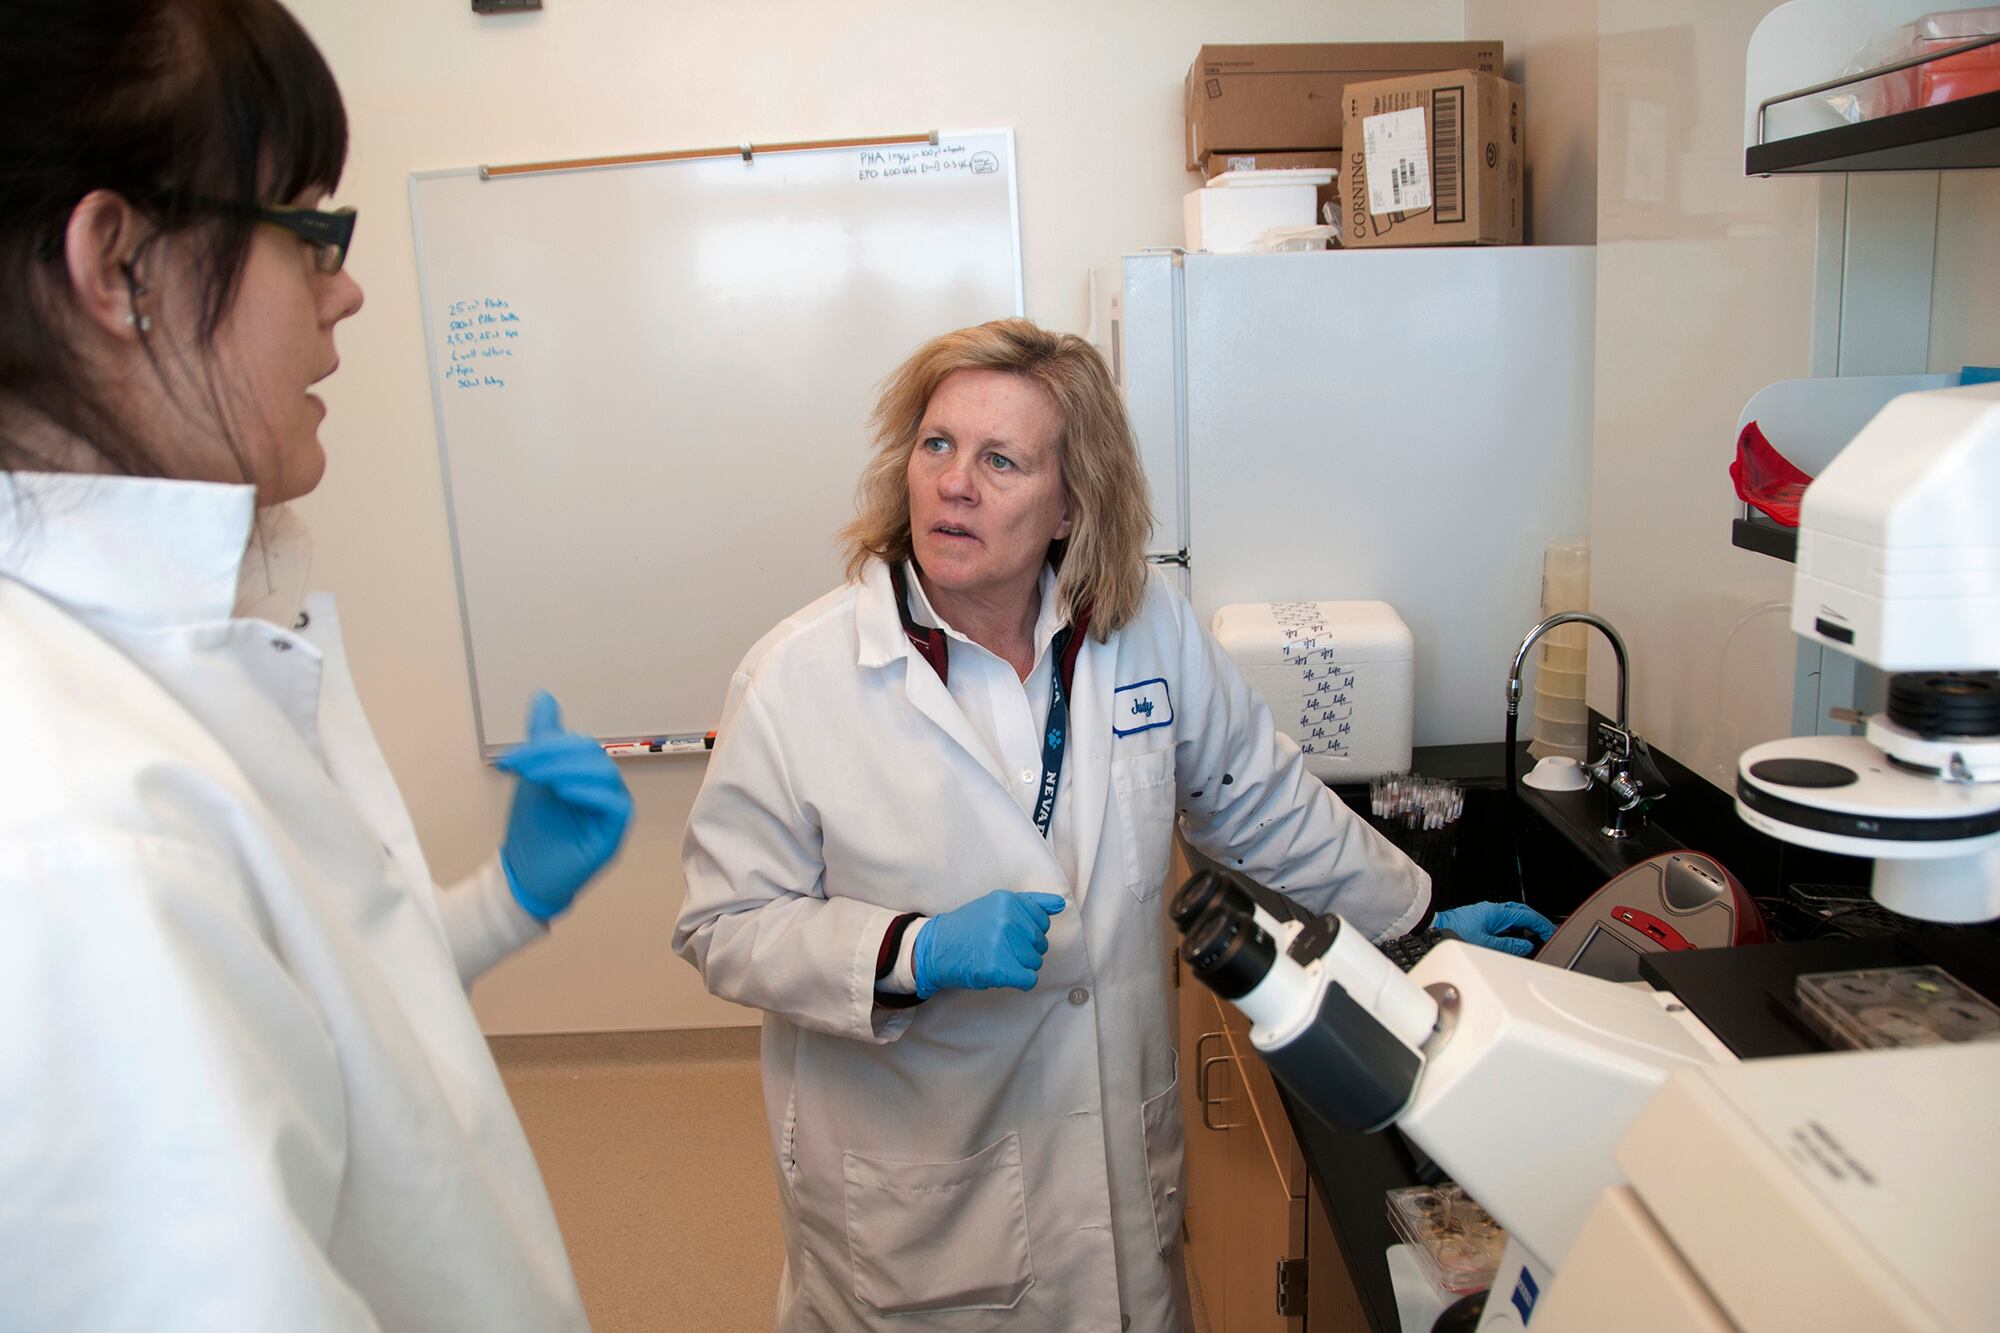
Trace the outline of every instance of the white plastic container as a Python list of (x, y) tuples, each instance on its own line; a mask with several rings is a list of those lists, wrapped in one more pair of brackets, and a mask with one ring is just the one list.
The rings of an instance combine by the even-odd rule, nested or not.
[[(1185, 244), (1189, 250), (1217, 253), (1245, 253), (1251, 251), (1265, 231), (1276, 228), (1314, 225), (1318, 184), (1312, 181), (1288, 179), (1272, 183), (1214, 185), (1189, 192), (1184, 199)], [(1230, 173), (1234, 175), (1260, 175), (1266, 173)]]
[(1299, 744), (1312, 774), (1328, 783), (1366, 781), (1381, 774), (1408, 770), (1412, 754), (1414, 711), (1414, 638), (1392, 606), (1378, 600), (1235, 604), (1218, 609), (1210, 623), (1213, 634), (1269, 708), (1278, 729)]

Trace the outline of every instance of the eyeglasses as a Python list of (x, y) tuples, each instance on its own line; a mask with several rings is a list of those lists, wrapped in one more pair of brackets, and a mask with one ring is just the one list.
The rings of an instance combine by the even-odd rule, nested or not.
[[(328, 211), (279, 205), (249, 205), (180, 196), (161, 195), (153, 197), (172, 200), (182, 207), (192, 207), (205, 211), (243, 216), (284, 229), (315, 247), (314, 266), (319, 273), (330, 275), (341, 271), (350, 246), (356, 221), (356, 210), (350, 206)], [(62, 252), (63, 234), (59, 228), (45, 238), (40, 248), (40, 259), (52, 260)]]
[(356, 210), (351, 206), (329, 211), (282, 205), (259, 205), (218, 200), (180, 194), (165, 194), (157, 197), (172, 206), (248, 218), (284, 229), (315, 247), (314, 265), (318, 272), (329, 275), (338, 273), (343, 267), (356, 223)]
[(284, 229), (315, 247), (315, 268), (322, 274), (336, 274), (342, 269), (351, 241), (356, 221), (356, 209), (350, 206), (330, 211), (275, 205), (247, 207), (241, 210), (258, 221)]

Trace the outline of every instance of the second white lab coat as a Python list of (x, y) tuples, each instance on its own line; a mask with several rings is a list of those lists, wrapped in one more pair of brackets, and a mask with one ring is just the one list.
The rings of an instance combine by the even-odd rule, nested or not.
[[(754, 648), (735, 675), (683, 850), (688, 890), (675, 941), (716, 995), (766, 1011), (762, 1068), (789, 1255), (778, 1315), (781, 1330), (905, 1329), (1180, 1330), (1187, 1321), (1180, 1243), (1183, 1133), (1166, 964), (1163, 892), (1176, 814), (1194, 843), (1379, 939), (1417, 925), (1429, 905), (1426, 876), (1307, 774), (1301, 756), (1178, 594), (1154, 577), (1139, 616), (1105, 643), (1087, 640), (1075, 667), (1068, 760), (1058, 800), (1070, 802), (1081, 882), (1072, 883), (942, 682), (904, 638), (885, 567), (871, 562), (863, 577), (791, 617)], [(939, 915), (994, 888), (1062, 893), (1070, 906), (1052, 920), (1045, 962), (1034, 990), (946, 991), (910, 1010), (874, 1003), (878, 946), (899, 912)]]
[(351, 687), (330, 598), (292, 599), (276, 621), (234, 614), (241, 563), (286, 544), (273, 520), (254, 538), (251, 487), (107, 477), (13, 476), (0, 493), (0, 1023), (0, 1329), (577, 1331), (586, 1321), (542, 1180), (462, 987), (473, 974), (544, 931), (511, 901), (496, 857), (440, 901), (405, 809)]

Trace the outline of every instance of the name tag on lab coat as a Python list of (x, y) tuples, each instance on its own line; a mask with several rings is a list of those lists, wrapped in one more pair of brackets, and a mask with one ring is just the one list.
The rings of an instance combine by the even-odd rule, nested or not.
[(1115, 735), (1122, 737), (1169, 725), (1173, 720), (1173, 711), (1168, 684), (1163, 678), (1152, 679), (1118, 687), (1114, 691), (1112, 726)]

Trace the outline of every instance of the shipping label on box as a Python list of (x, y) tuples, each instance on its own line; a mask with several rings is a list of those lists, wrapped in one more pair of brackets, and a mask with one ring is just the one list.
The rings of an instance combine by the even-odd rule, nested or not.
[(1333, 150), (1342, 147), (1344, 94), (1351, 82), (1466, 68), (1498, 74), (1504, 66), (1504, 48), (1500, 41), (1316, 43), (1202, 46), (1184, 83), (1188, 169), (1201, 171), (1214, 154)]
[(1343, 247), (1457, 244), (1520, 244), (1523, 238), (1525, 127), (1521, 86), (1493, 75), (1467, 70), (1349, 85), (1340, 182)]

